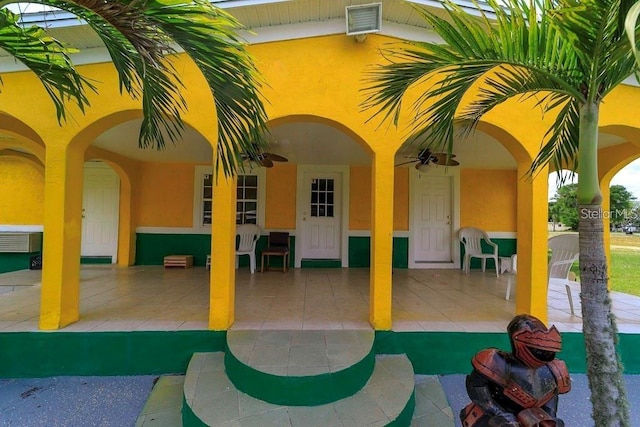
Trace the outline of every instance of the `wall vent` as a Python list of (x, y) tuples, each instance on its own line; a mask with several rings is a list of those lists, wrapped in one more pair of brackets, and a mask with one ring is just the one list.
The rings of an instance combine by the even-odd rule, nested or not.
[(370, 4), (349, 6), (346, 7), (346, 34), (357, 36), (380, 31), (382, 22), (382, 3), (374, 3)]
[(41, 251), (42, 234), (38, 232), (0, 232), (0, 253), (29, 253)]

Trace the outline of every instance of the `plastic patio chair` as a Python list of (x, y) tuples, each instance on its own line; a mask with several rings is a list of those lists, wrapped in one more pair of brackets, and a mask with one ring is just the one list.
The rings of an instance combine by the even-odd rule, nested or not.
[(261, 234), (261, 228), (254, 224), (243, 224), (237, 226), (236, 232), (237, 246), (235, 254), (236, 256), (236, 268), (239, 268), (239, 258), (243, 255), (248, 255), (250, 262), (250, 270), (251, 274), (255, 273), (256, 267), (256, 253), (255, 255), (256, 244)]
[(572, 316), (574, 313), (574, 307), (572, 297), (571, 286), (580, 283), (569, 279), (570, 271), (572, 266), (579, 258), (579, 239), (577, 234), (562, 234), (549, 238), (548, 243), (548, 247), (551, 251), (551, 257), (548, 264), (548, 285), (554, 284), (557, 285), (564, 285), (566, 290)]
[[(498, 245), (492, 242), (486, 232), (478, 228), (472, 227), (464, 227), (459, 230), (459, 236), (460, 240), (464, 246), (464, 250), (463, 269), (467, 275), (469, 274), (471, 258), (478, 258), (482, 260), (482, 271), (485, 271), (487, 259), (493, 259), (496, 271), (496, 277), (499, 277), (498, 250)], [(482, 245), (483, 239), (492, 251), (489, 253), (483, 252)]]

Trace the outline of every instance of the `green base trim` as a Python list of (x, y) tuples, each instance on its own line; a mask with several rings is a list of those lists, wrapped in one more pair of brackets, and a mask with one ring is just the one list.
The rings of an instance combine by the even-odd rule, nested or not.
[(342, 265), (341, 260), (331, 259), (301, 259), (301, 268), (341, 268)]
[(237, 389), (255, 398), (274, 404), (297, 406), (315, 406), (337, 401), (355, 394), (366, 384), (372, 374), (375, 364), (375, 356), (373, 349), (360, 361), (351, 366), (340, 371), (311, 376), (303, 376), (289, 377), (275, 375), (259, 371), (241, 362), (227, 349), (225, 353), (225, 367), (227, 376)]
[(0, 333), (0, 378), (17, 378), (44, 377), (64, 375), (97, 375), (101, 376), (124, 375), (138, 375), (172, 373), (184, 373), (194, 352), (213, 351), (223, 351), (226, 340), (226, 331), (181, 331), (173, 332), (151, 331), (134, 332), (30, 332)]
[(208, 427), (194, 412), (186, 400), (183, 391), (183, 400), (181, 412), (182, 420), (182, 427)]
[(112, 257), (110, 256), (82, 256), (80, 262), (82, 264), (112, 264)]
[(412, 419), (415, 408), (415, 390), (414, 390), (402, 411), (394, 421), (390, 422), (387, 426), (394, 427), (407, 427), (411, 426)]
[[(370, 237), (354, 236), (349, 236), (349, 247), (348, 260), (350, 268), (369, 268), (371, 253)], [(406, 237), (393, 237), (392, 268), (408, 268), (408, 244), (409, 239)]]
[[(0, 334), (0, 378), (15, 378), (44, 377), (64, 375), (122, 375), (184, 373), (194, 352), (225, 351), (226, 331), (193, 331), (85, 332), (5, 332)], [(471, 367), (471, 358), (480, 350), (491, 347), (509, 350), (510, 346), (506, 333), (417, 332), (376, 331), (373, 354), (406, 354), (412, 363), (416, 374), (438, 375), (468, 373)], [(558, 357), (566, 362), (571, 373), (586, 373), (586, 361), (583, 333), (563, 333), (563, 350)], [(640, 334), (619, 334), (619, 350), (626, 374), (640, 374)], [(367, 370), (373, 370), (374, 360), (372, 356), (361, 369), (365, 372), (352, 375), (368, 378)], [(257, 372), (257, 379), (250, 375), (250, 380), (257, 381), (254, 387), (261, 388), (264, 373)], [(321, 389), (314, 389), (312, 393), (306, 391), (301, 395), (312, 395)], [(275, 381), (267, 376), (266, 381)], [(339, 386), (332, 382), (332, 387)]]
[(31, 265), (30, 263), (31, 257), (36, 256), (40, 254), (40, 252), (34, 252), (32, 253), (0, 253), (0, 273), (2, 273), (30, 269)]
[[(374, 347), (377, 354), (398, 354), (405, 353), (412, 362), (416, 374), (438, 375), (468, 373), (471, 368), (471, 359), (479, 351), (486, 348), (498, 348), (509, 351), (511, 347), (506, 333), (477, 333), (451, 332), (408, 332), (376, 331)], [(571, 373), (586, 373), (586, 356), (583, 333), (562, 333), (562, 352), (558, 353), (558, 358), (565, 361)], [(619, 334), (619, 343), (618, 347), (624, 367), (624, 374), (640, 374), (640, 354), (637, 350), (640, 346), (640, 334)]]

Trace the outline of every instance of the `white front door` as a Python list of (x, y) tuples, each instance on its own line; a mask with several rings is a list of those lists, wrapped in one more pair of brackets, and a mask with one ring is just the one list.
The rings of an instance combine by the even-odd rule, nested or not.
[(449, 263), (453, 261), (452, 244), (452, 176), (430, 176), (419, 174), (414, 189), (414, 206), (412, 230), (411, 236), (413, 246), (414, 262), (419, 263)]
[(106, 165), (100, 163), (96, 165), (88, 164), (84, 166), (82, 243), (81, 252), (82, 256), (112, 256), (112, 262), (116, 263), (117, 249), (119, 200), (119, 178), (115, 171)]
[(303, 182), (304, 187), (302, 192), (304, 204), (302, 212), (302, 251), (301, 258), (308, 259), (341, 259), (341, 227), (342, 177), (340, 172), (305, 172)]

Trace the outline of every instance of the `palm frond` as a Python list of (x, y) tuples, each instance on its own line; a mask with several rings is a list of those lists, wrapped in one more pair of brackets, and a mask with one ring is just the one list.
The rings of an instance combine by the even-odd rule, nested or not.
[(529, 174), (533, 175), (543, 166), (551, 163), (556, 171), (567, 169), (574, 171), (577, 169), (577, 155), (579, 143), (579, 102), (573, 98), (563, 106), (558, 113), (553, 124), (546, 133), (545, 138), (547, 141), (541, 148), (537, 156), (533, 161), (529, 170)]
[(262, 85), (257, 68), (245, 48), (245, 44), (236, 33), (242, 27), (231, 15), (203, 0), (193, 0), (185, 2), (181, 0), (151, 0), (146, 3), (145, 15), (166, 34), (176, 41), (194, 61), (205, 77), (213, 94), (217, 111), (219, 133), (217, 167), (221, 166), (226, 175), (235, 173), (244, 152), (250, 157), (254, 157), (266, 149), (268, 143), (265, 136), (267, 132), (266, 122), (267, 116), (261, 99), (260, 90)]
[(110, 55), (119, 78), (120, 90), (125, 91), (135, 99), (142, 97), (143, 120), (139, 137), (139, 147), (163, 149), (167, 138), (174, 143), (178, 139), (184, 127), (181, 114), (186, 108), (186, 104), (180, 92), (181, 85), (179, 76), (163, 56), (174, 51), (170, 44), (171, 40), (157, 25), (143, 14), (147, 4), (136, 0), (129, 2), (108, 2), (97, 0), (49, 0), (48, 4), (70, 12), (82, 19), (94, 30), (104, 43)]
[[(472, 131), (482, 116), (507, 100), (517, 96), (523, 99), (534, 97), (543, 112), (558, 109), (572, 99), (585, 100), (578, 86), (585, 76), (576, 65), (577, 59), (570, 44), (565, 42), (550, 20), (544, 16), (545, 4), (536, 1), (506, 0), (508, 12), (494, 0), (489, 0), (496, 17), (489, 17), (479, 8), (480, 18), (470, 15), (459, 6), (449, 1), (443, 2), (448, 15), (446, 20), (425, 9), (418, 9), (426, 21), (443, 39), (446, 44), (428, 43), (414, 43), (395, 46), (383, 53), (389, 62), (372, 70), (367, 76), (370, 82), (365, 89), (367, 96), (362, 105), (364, 109), (374, 109), (373, 117), (381, 116), (383, 121), (392, 118), (394, 125), (398, 124), (404, 96), (412, 88), (426, 82), (435, 81), (418, 98), (412, 106), (411, 132), (416, 139), (429, 139), (428, 146), (451, 153), (454, 135), (454, 125), (464, 134)], [(550, 129), (547, 138), (552, 141), (567, 136), (565, 128), (555, 127), (560, 134), (553, 136), (554, 129)], [(480, 88), (471, 102), (463, 106), (463, 98), (469, 95), (469, 89), (476, 84)]]
[(94, 86), (77, 72), (69, 56), (73, 51), (46, 34), (43, 29), (35, 26), (24, 28), (18, 24), (18, 16), (6, 9), (0, 9), (0, 47), (17, 59), (37, 75), (55, 105), (58, 122), (66, 121), (66, 102), (72, 100), (83, 112), (89, 101), (85, 93), (86, 88), (95, 90)]
[(637, 64), (640, 68), (640, 51), (636, 42), (637, 38), (637, 29), (638, 19), (640, 16), (640, 0), (630, 7), (627, 14), (625, 18), (625, 30), (631, 46), (631, 51), (633, 54)]
[[(553, 11), (555, 25), (558, 29), (571, 43), (579, 59), (579, 63), (585, 75), (585, 91), (589, 102), (599, 102), (612, 87), (610, 71), (616, 66), (616, 74), (625, 73), (629, 76), (633, 71), (632, 63), (629, 59), (631, 54), (622, 24), (630, 6), (630, 2), (626, 0), (561, 0), (559, 8)], [(615, 75), (616, 84), (620, 81)]]

